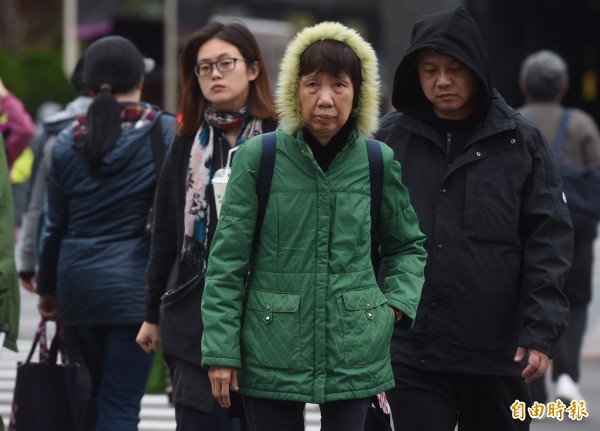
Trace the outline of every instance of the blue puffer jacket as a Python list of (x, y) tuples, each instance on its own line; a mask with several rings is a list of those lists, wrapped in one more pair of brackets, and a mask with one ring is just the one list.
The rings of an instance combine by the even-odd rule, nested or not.
[[(149, 253), (149, 241), (145, 236), (145, 225), (156, 185), (156, 176), (150, 140), (151, 128), (157, 119), (156, 115), (151, 123), (123, 131), (113, 149), (106, 154), (96, 175), (91, 176), (78, 144), (74, 142), (73, 127), (60, 133), (52, 154), (52, 166), (48, 179), (46, 231), (43, 241), (38, 274), (38, 294), (56, 293), (60, 318), (64, 323), (74, 325), (137, 324), (142, 322), (144, 314), (145, 282), (144, 275)], [(166, 149), (173, 139), (176, 120), (174, 116), (163, 113), (160, 118)], [(150, 107), (142, 102), (143, 107)]]

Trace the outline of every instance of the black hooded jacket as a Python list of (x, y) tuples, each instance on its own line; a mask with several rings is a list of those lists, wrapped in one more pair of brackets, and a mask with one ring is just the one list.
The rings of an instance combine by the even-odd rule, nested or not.
[[(458, 8), (425, 17), (414, 26), (411, 44), (395, 75), (392, 102), (397, 111), (384, 116), (377, 138), (391, 146), (403, 169), (403, 181), (410, 191), (411, 201), (419, 217), (422, 231), (427, 235), (426, 247), (429, 255), (425, 272), (426, 278), (414, 328), (410, 331), (396, 331), (392, 345), (392, 360), (427, 370), (480, 374), (519, 376), (524, 366), (513, 361), (518, 346), (534, 348), (549, 355), (568, 320), (568, 304), (561, 290), (571, 264), (573, 233), (568, 211), (563, 196), (559, 167), (538, 130), (507, 104), (492, 85), (490, 63), (476, 24), (464, 8)], [(415, 65), (416, 52), (428, 48), (455, 58), (470, 68), (480, 80), (477, 109), (467, 120), (456, 122), (442, 121), (436, 118), (432, 106), (421, 89)], [(448, 144), (460, 143), (458, 149), (449, 159), (447, 149)]]

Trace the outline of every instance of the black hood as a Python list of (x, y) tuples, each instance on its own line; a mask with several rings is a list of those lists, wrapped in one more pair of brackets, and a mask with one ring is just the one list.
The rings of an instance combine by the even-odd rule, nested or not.
[(425, 49), (430, 49), (442, 54), (453, 57), (471, 69), (481, 81), (481, 85), (478, 96), (480, 100), (475, 112), (481, 116), (485, 115), (492, 99), (493, 89), (490, 61), (477, 25), (467, 10), (462, 7), (458, 7), (454, 9), (425, 16), (418, 21), (413, 28), (410, 45), (395, 73), (392, 95), (392, 104), (397, 110), (422, 120), (431, 120), (433, 115), (432, 105), (426, 98), (421, 88), (416, 67), (416, 57), (418, 52)]

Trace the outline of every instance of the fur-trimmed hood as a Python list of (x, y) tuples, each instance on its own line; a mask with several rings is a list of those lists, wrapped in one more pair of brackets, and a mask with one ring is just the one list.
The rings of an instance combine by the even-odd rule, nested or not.
[(276, 93), (276, 101), (281, 127), (291, 133), (304, 126), (298, 94), (300, 56), (310, 45), (318, 41), (329, 39), (345, 43), (354, 51), (360, 60), (361, 66), (362, 80), (357, 107), (353, 111), (353, 116), (356, 120), (358, 134), (363, 137), (372, 135), (378, 126), (380, 94), (379, 87), (380, 83), (377, 58), (372, 46), (361, 37), (356, 31), (336, 22), (322, 22), (299, 32), (288, 46), (281, 62)]

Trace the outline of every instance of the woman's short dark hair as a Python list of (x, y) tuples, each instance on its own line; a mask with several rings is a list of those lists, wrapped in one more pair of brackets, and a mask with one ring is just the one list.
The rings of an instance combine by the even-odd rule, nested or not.
[(249, 95), (247, 104), (249, 115), (258, 119), (271, 119), (275, 117), (275, 105), (270, 86), (267, 68), (256, 40), (248, 28), (240, 22), (229, 23), (211, 22), (190, 36), (184, 46), (180, 56), (181, 94), (180, 110), (181, 118), (178, 134), (183, 136), (195, 134), (204, 120), (204, 112), (208, 102), (201, 92), (194, 70), (197, 60), (197, 54), (202, 45), (212, 39), (219, 39), (236, 46), (248, 64), (257, 62), (260, 69), (257, 78), (250, 83)]
[(300, 56), (299, 67), (299, 72), (300, 76), (304, 76), (315, 73), (322, 73), (337, 77), (345, 74), (349, 77), (353, 85), (354, 93), (353, 107), (357, 107), (362, 81), (362, 77), (360, 60), (354, 51), (347, 45), (342, 42), (330, 39), (325, 39), (314, 43), (307, 47)]
[(530, 55), (523, 61), (520, 72), (520, 79), (525, 87), (526, 96), (529, 100), (536, 101), (555, 101), (560, 92), (568, 82), (568, 70), (566, 62), (557, 54), (548, 50), (541, 50)]

